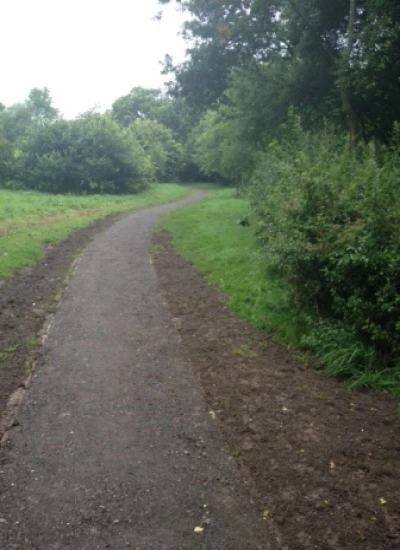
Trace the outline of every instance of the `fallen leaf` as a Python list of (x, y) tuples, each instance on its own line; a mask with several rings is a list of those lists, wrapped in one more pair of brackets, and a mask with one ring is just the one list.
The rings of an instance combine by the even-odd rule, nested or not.
[(299, 452), (301, 454), (305, 454), (305, 450), (304, 449), (300, 449)]
[(383, 498), (379, 498), (379, 501), (381, 505), (383, 505), (387, 504), (387, 501)]
[(264, 521), (267, 520), (267, 519), (269, 515), (269, 510), (264, 510), (262, 513), (262, 518)]
[(200, 526), (196, 527), (195, 526), (194, 532), (197, 533), (202, 533), (204, 532), (204, 528), (202, 527), (198, 527)]
[(216, 419), (216, 415), (214, 411), (212, 409), (211, 411), (210, 409), (209, 414), (214, 421)]
[(288, 410), (288, 408), (283, 406), (281, 410), (284, 412), (287, 412)]
[(330, 461), (330, 462), (329, 464), (331, 469), (335, 469), (336, 465), (334, 462), (335, 461)]

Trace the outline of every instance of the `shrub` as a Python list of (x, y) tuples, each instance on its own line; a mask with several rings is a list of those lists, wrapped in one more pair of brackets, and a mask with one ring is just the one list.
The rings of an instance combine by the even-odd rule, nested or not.
[(40, 129), (24, 142), (19, 161), (19, 170), (20, 178), (25, 187), (52, 193), (74, 193), (78, 194), (103, 193), (135, 193), (147, 187), (151, 171), (151, 162), (138, 141), (126, 130), (122, 128), (108, 116), (88, 113), (73, 121), (59, 120)]
[(282, 140), (271, 143), (266, 152), (261, 155), (252, 182), (250, 196), (258, 234), (270, 259), (291, 284), (294, 303), (303, 308), (314, 311), (319, 318), (340, 321), (368, 346), (372, 345), (386, 362), (399, 357), (400, 347), (400, 163), (399, 146), (400, 128), (395, 126), (393, 147), (377, 149), (373, 144), (360, 146), (356, 154), (350, 153), (346, 137), (335, 133), (331, 127), (316, 133), (303, 131), (298, 118), (292, 115), (282, 130)]

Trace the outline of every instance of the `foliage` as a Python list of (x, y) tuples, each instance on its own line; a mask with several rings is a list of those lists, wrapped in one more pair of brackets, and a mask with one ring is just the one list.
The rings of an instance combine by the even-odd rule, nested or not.
[(141, 146), (149, 158), (153, 168), (152, 173), (153, 179), (157, 181), (172, 181), (177, 180), (183, 164), (183, 156), (184, 154), (182, 145), (174, 139), (172, 131), (168, 128), (155, 120), (147, 119), (149, 120), (139, 120), (132, 122), (128, 128), (129, 132), (133, 137)]
[(197, 108), (203, 111), (215, 105), (225, 90), (228, 84), (229, 73), (232, 67), (238, 65), (238, 52), (231, 50), (225, 50), (223, 46), (216, 40), (207, 43), (200, 48), (190, 48), (188, 51), (191, 57), (180, 66), (174, 66), (171, 59), (167, 56), (164, 62), (164, 74), (169, 75), (170, 73), (175, 78), (168, 83), (169, 92), (171, 96), (177, 99), (183, 97), (187, 100), (190, 106)]
[(400, 326), (398, 321), (400, 312), (400, 208), (399, 198), (400, 164), (398, 147), (377, 150), (374, 146), (360, 146), (357, 157), (349, 151), (346, 138), (327, 128), (325, 132), (314, 133), (303, 130), (297, 117), (293, 116), (289, 123), (283, 128), (281, 140), (273, 142), (261, 156), (253, 181), (251, 196), (252, 209), (257, 219), (257, 232), (264, 244), (267, 256), (292, 285), (294, 304), (310, 309), (323, 319), (329, 317), (341, 322), (366, 343), (373, 346), (386, 361), (396, 361), (400, 351)]
[[(400, 5), (396, 0), (285, 0), (184, 0), (178, 2), (190, 15), (185, 25), (185, 35), (190, 40), (189, 59), (179, 66), (174, 66), (169, 57), (166, 67), (166, 72), (172, 72), (176, 78), (173, 94), (182, 94), (190, 102), (204, 109), (217, 106), (229, 83), (229, 74), (238, 67), (246, 68), (256, 62), (268, 67), (274, 76), (281, 69), (284, 75), (278, 95), (283, 96), (307, 118), (320, 120), (325, 117), (338, 124), (346, 125), (356, 138), (360, 131), (367, 140), (375, 136), (388, 141), (394, 120), (400, 120), (400, 109), (398, 100), (400, 68), (400, 39), (397, 30), (400, 23)], [(271, 117), (277, 105), (284, 106), (273, 99), (271, 103), (263, 105), (265, 110), (269, 108)], [(159, 0), (163, 5), (170, 0)]]
[(198, 175), (198, 169), (193, 165), (190, 149), (187, 144), (196, 115), (194, 109), (183, 100), (174, 100), (153, 89), (135, 88), (126, 96), (121, 97), (114, 103), (112, 112), (102, 115), (91, 111), (74, 120), (63, 120), (53, 106), (49, 90), (32, 89), (26, 102), (6, 107), (0, 104), (0, 187), (12, 189), (26, 188), (55, 193), (91, 194), (96, 193), (136, 193), (155, 181), (179, 181), (182, 174), (191, 179)]
[(306, 315), (308, 335), (305, 339), (327, 363), (329, 372), (350, 377), (354, 385), (360, 381), (360, 369), (364, 369), (362, 384), (384, 387), (382, 369), (395, 370), (400, 358), (400, 299), (399, 138), (400, 104), (398, 100), (400, 89), (400, 3), (394, 0), (235, 0), (182, 0), (181, 5), (189, 14), (184, 32), (189, 41), (188, 59), (178, 67), (167, 57), (165, 71), (176, 76), (176, 82), (170, 88), (173, 97), (182, 97), (204, 112), (191, 137), (193, 158), (205, 173), (246, 188), (249, 180), (254, 227), (264, 246), (265, 265), (274, 268), (291, 287), (292, 307)]
[(205, 175), (210, 176), (217, 174), (225, 180), (235, 183), (238, 191), (243, 185), (244, 178), (249, 176), (253, 162), (254, 156), (254, 151), (250, 144), (240, 139), (240, 130), (237, 124), (237, 119), (224, 118), (221, 112), (208, 111), (199, 124), (196, 130), (193, 154), (193, 158)]
[(158, 89), (147, 89), (140, 87), (135, 87), (126, 95), (119, 98), (113, 103), (111, 113), (113, 118), (120, 124), (127, 127), (133, 122), (143, 120), (148, 120), (155, 121), (172, 131), (173, 137), (181, 142), (185, 140), (190, 133), (192, 127), (198, 119), (197, 109), (191, 108), (184, 99), (178, 98), (173, 99), (165, 95)]
[(27, 100), (21, 104), (15, 104), (8, 108), (3, 108), (0, 112), (0, 125), (2, 126), (5, 139), (12, 144), (19, 146), (24, 139), (37, 129), (58, 119), (58, 113), (57, 109), (53, 107), (49, 90), (46, 88), (43, 89), (33, 88), (30, 93)]
[[(175, 97), (167, 96), (157, 89), (146, 89), (137, 87), (132, 89), (130, 93), (117, 99), (112, 106), (112, 117), (120, 124), (126, 127), (130, 126), (150, 155), (153, 160), (153, 177), (159, 181), (168, 181), (175, 180), (184, 181), (201, 179), (198, 167), (194, 165), (192, 157), (192, 146), (193, 140), (191, 136), (193, 128), (197, 123), (200, 117), (200, 110), (181, 97)], [(148, 140), (152, 134), (155, 140), (153, 144)], [(157, 164), (160, 159), (161, 165)]]
[(253, 171), (258, 153), (276, 133), (275, 128), (285, 121), (290, 103), (284, 95), (281, 84), (285, 77), (284, 67), (275, 73), (276, 66), (271, 69), (268, 65), (252, 64), (247, 67), (235, 70), (229, 78), (230, 83), (217, 109), (207, 111), (192, 134), (194, 138), (193, 158), (205, 175), (217, 174), (225, 180), (235, 184), (238, 189), (246, 185)]
[(5, 185), (8, 180), (11, 176), (13, 163), (13, 152), (11, 144), (4, 138), (3, 131), (0, 125), (0, 186)]
[(47, 124), (40, 128), (26, 140), (22, 148), (19, 160), (19, 177), (25, 187), (53, 193), (127, 193), (138, 192), (146, 187), (151, 173), (150, 162), (139, 142), (135, 140), (132, 134), (123, 129), (108, 116), (94, 113), (87, 113), (78, 119), (71, 121), (58, 120), (52, 124)]
[(159, 113), (166, 109), (166, 103), (169, 103), (168, 99), (163, 97), (160, 90), (156, 89), (147, 89), (140, 87), (134, 87), (130, 93), (117, 99), (112, 106), (112, 115), (115, 120), (123, 126), (127, 126), (132, 122), (136, 120), (141, 120), (149, 118), (154, 120), (158, 118)]
[(219, 286), (227, 296), (230, 305), (238, 317), (251, 322), (258, 327), (272, 331), (275, 339), (290, 346), (311, 348), (318, 354), (327, 374), (348, 380), (350, 387), (364, 387), (387, 391), (400, 396), (400, 368), (382, 368), (381, 358), (374, 347), (366, 345), (349, 329), (338, 322), (322, 322), (310, 315), (293, 308), (291, 287), (271, 261), (268, 251), (250, 229), (257, 221), (250, 217), (250, 227), (239, 226), (237, 220), (249, 214), (249, 204), (245, 198), (234, 198), (234, 190), (210, 191), (208, 200), (171, 212), (162, 219), (161, 225), (173, 234), (175, 244), (179, 252), (189, 258), (197, 268), (206, 274), (210, 282)]

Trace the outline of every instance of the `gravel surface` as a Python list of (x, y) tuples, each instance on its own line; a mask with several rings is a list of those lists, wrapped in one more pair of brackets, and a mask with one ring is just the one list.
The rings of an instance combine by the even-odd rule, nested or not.
[(85, 550), (108, 548), (244, 550), (277, 548), (274, 534), (266, 532), (267, 524), (243, 487), (235, 464), (216, 430), (190, 363), (183, 353), (181, 339), (159, 290), (156, 276), (148, 256), (148, 235), (159, 215), (172, 208), (203, 197), (199, 191), (188, 199), (137, 213), (123, 219), (96, 239), (84, 252), (54, 320), (41, 362), (19, 412), (18, 425), (11, 433), (8, 446), (2, 450), (0, 469), (0, 549)]
[(350, 390), (343, 382), (324, 376), (322, 371), (313, 367), (315, 360), (312, 355), (274, 343), (272, 335), (234, 317), (227, 297), (194, 268), (191, 262), (177, 254), (169, 234), (158, 232), (152, 236), (153, 261), (162, 289), (174, 318), (179, 321), (179, 333), (183, 342), (183, 349), (201, 384), (210, 409), (215, 413), (215, 423), (235, 458), (244, 483), (262, 512), (267, 513), (268, 527), (279, 529), (278, 549), (286, 550), (400, 550), (400, 428), (398, 399), (387, 394), (363, 390)]

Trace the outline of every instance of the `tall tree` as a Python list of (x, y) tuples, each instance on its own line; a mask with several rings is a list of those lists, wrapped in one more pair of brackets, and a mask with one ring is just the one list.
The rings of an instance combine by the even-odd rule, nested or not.
[[(275, 0), (183, 0), (181, 4), (191, 15), (184, 29), (192, 45), (189, 61), (175, 68), (176, 87), (189, 98), (200, 101), (189, 87), (195, 82), (191, 75), (201, 74), (203, 78), (202, 88), (207, 90), (208, 102), (203, 99), (203, 106), (208, 107), (220, 94), (228, 73), (238, 65), (246, 65), (250, 62), (273, 63), (287, 62), (296, 78), (286, 81), (292, 104), (306, 110), (317, 108), (321, 117), (337, 116), (347, 123), (353, 147), (362, 128), (365, 138), (375, 134), (386, 140), (392, 124), (400, 115), (398, 103), (394, 99), (399, 90), (400, 66), (400, 40), (398, 30), (400, 23), (400, 4), (394, 0)], [(390, 116), (371, 117), (372, 112), (386, 112), (388, 98), (392, 109)], [(160, 0), (163, 5), (170, 0)]]
[(27, 109), (30, 111), (32, 123), (41, 126), (54, 121), (59, 117), (59, 111), (53, 106), (53, 102), (48, 88), (38, 89), (40, 88), (35, 88), (30, 91), (26, 105)]
[(30, 132), (34, 131), (38, 128), (51, 123), (58, 119), (59, 115), (58, 111), (53, 105), (49, 90), (46, 88), (41, 89), (33, 88), (30, 93), (27, 100), (25, 102), (12, 105), (7, 108), (0, 109), (0, 123), (3, 128), (5, 138), (12, 143), (18, 145), (19, 142), (28, 136)]

